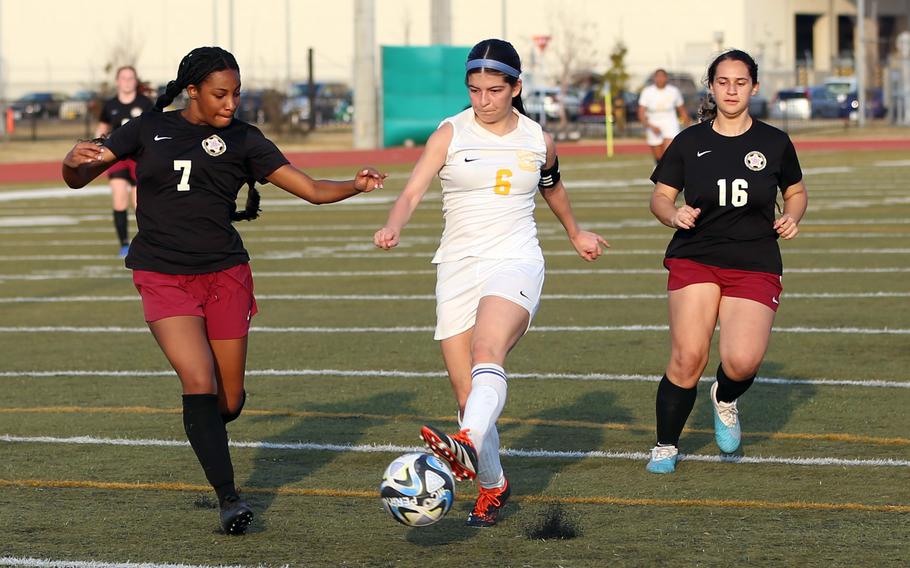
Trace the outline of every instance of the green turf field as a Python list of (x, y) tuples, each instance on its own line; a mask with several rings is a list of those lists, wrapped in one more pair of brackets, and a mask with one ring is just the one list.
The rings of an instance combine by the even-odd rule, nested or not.
[[(374, 250), (371, 240), (407, 175), (397, 166), (384, 191), (336, 205), (310, 207), (271, 187), (264, 188), (263, 218), (240, 227), (252, 257), (260, 309), (250, 338), (247, 410), (230, 428), (237, 481), (258, 514), (247, 537), (231, 538), (218, 534), (213, 498), (182, 432), (179, 384), (146, 328), (135, 291), (117, 253), (106, 192), (73, 192), (70, 197), (0, 201), (0, 353), (0, 456), (0, 558), (244, 566), (721, 566), (907, 566), (910, 529), (910, 348), (910, 163), (905, 152), (802, 152), (810, 205), (798, 239), (783, 244), (786, 287), (761, 379), (740, 402), (745, 441), (737, 463), (718, 461), (705, 383), (680, 445), (687, 458), (672, 477), (645, 473), (645, 454), (653, 444), (654, 391), (668, 355), (662, 252), (672, 233), (648, 214), (650, 160), (640, 157), (563, 159), (563, 173), (581, 223), (605, 235), (613, 249), (593, 265), (579, 260), (543, 200), (537, 213), (548, 269), (543, 301), (533, 328), (507, 360), (511, 386), (500, 432), (514, 498), (499, 526), (485, 531), (462, 526), (477, 490), (459, 483), (453, 511), (436, 526), (409, 530), (386, 517), (376, 492), (382, 471), (392, 458), (418, 445), (417, 432), (425, 421), (454, 428), (453, 401), (433, 334), (435, 273), (429, 262), (442, 229), (438, 187), (432, 188), (394, 252)], [(581, 534), (570, 540), (534, 540), (527, 536), (556, 503)], [(317, 176), (348, 176), (347, 170), (313, 171)], [(0, 189), (1, 200), (20, 188)]]

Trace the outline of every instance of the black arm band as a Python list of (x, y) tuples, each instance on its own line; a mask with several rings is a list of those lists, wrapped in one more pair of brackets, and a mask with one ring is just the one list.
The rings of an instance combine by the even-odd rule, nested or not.
[(560, 178), (558, 157), (555, 157), (554, 164), (549, 168), (543, 168), (540, 173), (541, 177), (539, 183), (539, 188), (548, 189), (554, 187), (559, 182)]

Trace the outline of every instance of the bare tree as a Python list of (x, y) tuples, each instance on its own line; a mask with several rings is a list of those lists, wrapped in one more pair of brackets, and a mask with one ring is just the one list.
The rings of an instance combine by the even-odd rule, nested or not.
[[(590, 20), (585, 20), (576, 14), (572, 14), (562, 11), (550, 18), (550, 22), (555, 22), (551, 35), (550, 45), (558, 65), (554, 74), (559, 86), (561, 100), (564, 100), (573, 81), (581, 72), (589, 71), (598, 64), (598, 51), (596, 45), (599, 32), (597, 24)], [(559, 129), (565, 129), (568, 124), (568, 117), (565, 105), (561, 103)]]
[(133, 29), (131, 22), (127, 26), (118, 28), (117, 36), (112, 46), (109, 46), (109, 54), (103, 68), (106, 77), (101, 84), (101, 91), (106, 92), (110, 87), (111, 76), (114, 71), (124, 66), (135, 66), (143, 49), (144, 43), (144, 38)]

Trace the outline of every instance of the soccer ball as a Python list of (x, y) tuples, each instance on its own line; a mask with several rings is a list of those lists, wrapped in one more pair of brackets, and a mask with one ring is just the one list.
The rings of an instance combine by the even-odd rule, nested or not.
[(425, 453), (409, 453), (396, 458), (385, 470), (380, 487), (380, 494), (384, 508), (395, 520), (407, 526), (416, 527), (428, 526), (442, 519), (450, 509), (454, 500), (454, 479), (448, 464), (431, 454)]

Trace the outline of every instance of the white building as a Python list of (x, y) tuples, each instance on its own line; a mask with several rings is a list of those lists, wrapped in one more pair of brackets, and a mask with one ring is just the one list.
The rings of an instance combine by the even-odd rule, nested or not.
[[(527, 70), (537, 63), (536, 81), (555, 83), (557, 72), (567, 66), (589, 66), (600, 73), (608, 67), (608, 54), (618, 40), (628, 47), (626, 62), (635, 88), (657, 67), (686, 72), (701, 80), (712, 55), (722, 48), (738, 46), (757, 58), (765, 93), (853, 68), (856, 2), (849, 0), (648, 0), (375, 0), (376, 40), (379, 45), (425, 45), (431, 40), (430, 14), (434, 2), (451, 6), (450, 42), (467, 46), (487, 37), (505, 37), (520, 50)], [(111, 80), (109, 67), (134, 59), (141, 76), (154, 85), (173, 79), (179, 59), (194, 46), (219, 44), (233, 51), (241, 66), (245, 85), (283, 88), (289, 80), (303, 80), (306, 75), (306, 48), (314, 48), (316, 80), (353, 81), (354, 0), (165, 0), (92, 3), (67, 0), (0, 0), (0, 96), (14, 97), (35, 89), (71, 92)], [(876, 63), (894, 49), (895, 35), (909, 27), (910, 0), (866, 0), (867, 67), (874, 83)], [(533, 37), (552, 36), (541, 58)], [(575, 60), (572, 64), (561, 63), (559, 58)]]

